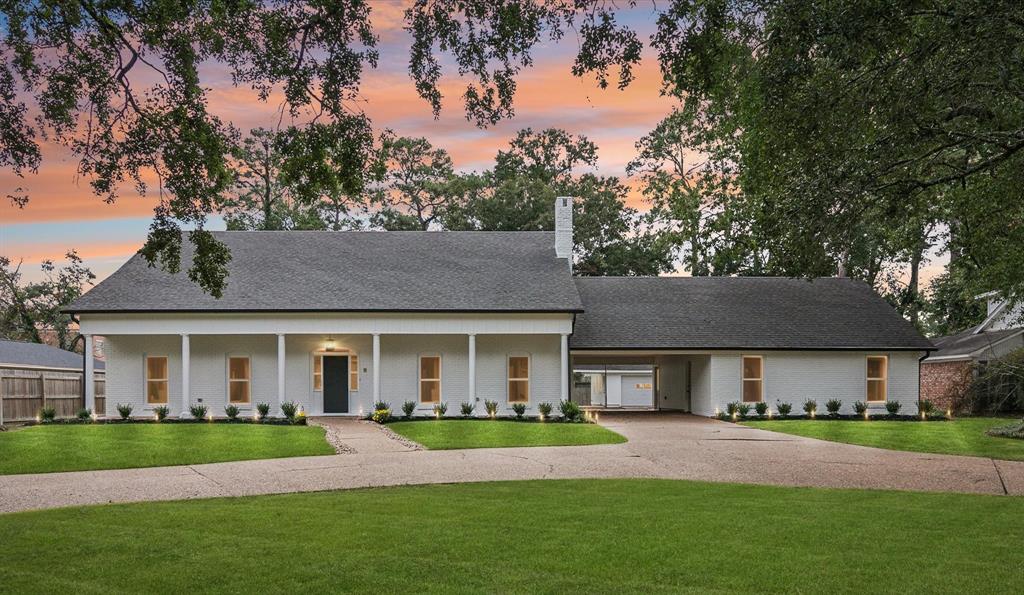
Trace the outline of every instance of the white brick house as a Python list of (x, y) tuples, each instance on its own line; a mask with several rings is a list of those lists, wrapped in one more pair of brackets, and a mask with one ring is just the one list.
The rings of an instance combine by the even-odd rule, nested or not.
[[(70, 306), (88, 340), (103, 335), (107, 352), (106, 393), (109, 404), (132, 403), (136, 415), (151, 415), (154, 408), (167, 405), (174, 415), (187, 415), (189, 404), (203, 403), (217, 416), (231, 403), (249, 415), (258, 403), (297, 402), (310, 415), (366, 415), (375, 401), (386, 400), (396, 409), (410, 400), (425, 414), (441, 401), (448, 403), (448, 415), (458, 415), (460, 402), (473, 402), (482, 416), (484, 399), (497, 401), (503, 414), (519, 401), (535, 414), (538, 403), (569, 399), (574, 366), (648, 365), (652, 380), (633, 388), (650, 390), (650, 402), (631, 392), (626, 406), (684, 410), (708, 416), (732, 400), (790, 400), (797, 409), (804, 398), (841, 398), (849, 409), (855, 400), (897, 399), (909, 405), (917, 399), (918, 361), (932, 346), (865, 285), (844, 279), (794, 280), (790, 279), (576, 278), (572, 277), (572, 200), (558, 199), (554, 232), (218, 232), (232, 252), (227, 287), (220, 300), (204, 294), (182, 274), (171, 275), (151, 267), (138, 255)], [(598, 395), (591, 407), (623, 407)]]

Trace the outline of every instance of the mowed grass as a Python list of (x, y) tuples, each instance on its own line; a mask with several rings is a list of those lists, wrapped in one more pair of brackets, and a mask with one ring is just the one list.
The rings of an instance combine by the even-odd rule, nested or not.
[(1024, 579), (1024, 498), (947, 494), (790, 488), (659, 480), (571, 480), (441, 485), (77, 508), (0, 515), (0, 582), (4, 591), (41, 593), (192, 592), (554, 593), (797, 592), (999, 593), (1016, 591)]
[(566, 446), (622, 443), (627, 441), (623, 436), (596, 424), (522, 422), (502, 420), (429, 420), (390, 423), (387, 427), (399, 434), (432, 450), (503, 447), (542, 446)]
[(326, 442), (324, 429), (319, 427), (246, 424), (180, 424), (138, 423), (124, 424), (43, 425), (0, 433), (0, 475), (179, 465), (284, 457), (333, 454), (335, 450)]
[(921, 422), (907, 422), (878, 420), (862, 421), (797, 420), (749, 421), (743, 423), (749, 426), (761, 429), (832, 441), (897, 450), (987, 457), (1004, 460), (1024, 460), (1024, 440), (990, 436), (986, 434), (986, 430), (1019, 422), (1019, 418), (960, 418), (949, 421)]

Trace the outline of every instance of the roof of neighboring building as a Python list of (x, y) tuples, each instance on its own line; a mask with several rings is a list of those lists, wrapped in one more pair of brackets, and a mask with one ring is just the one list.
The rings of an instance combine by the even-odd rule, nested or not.
[(967, 360), (971, 355), (983, 350), (1011, 337), (1024, 333), (1024, 328), (1015, 328), (975, 333), (976, 326), (956, 334), (932, 339), (938, 350), (930, 354), (929, 359), (962, 357)]
[(578, 316), (571, 340), (572, 349), (649, 349), (903, 349), (922, 350), (933, 349), (933, 345), (865, 283), (845, 278), (820, 278), (812, 280), (770, 277), (580, 277), (575, 280), (585, 311)]
[(139, 254), (68, 307), (69, 312), (284, 311), (486, 311), (572, 312), (582, 309), (567, 261), (555, 257), (553, 232), (421, 232), (235, 231), (214, 233), (230, 250), (229, 275), (222, 299), (209, 296), (186, 276), (193, 252), (190, 242), (182, 242), (182, 272), (173, 275), (150, 265)]
[[(83, 358), (82, 354), (64, 350), (44, 344), (4, 340), (0, 340), (0, 366), (64, 369), (71, 369), (80, 370), (83, 366)], [(104, 362), (97, 359), (94, 364), (96, 370), (104, 370)]]

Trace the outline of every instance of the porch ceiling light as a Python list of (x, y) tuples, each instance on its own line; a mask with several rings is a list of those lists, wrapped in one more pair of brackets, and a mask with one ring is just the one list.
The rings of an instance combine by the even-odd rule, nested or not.
[(326, 351), (330, 352), (335, 350), (336, 348), (335, 341), (330, 337), (326, 340), (325, 347), (325, 351)]

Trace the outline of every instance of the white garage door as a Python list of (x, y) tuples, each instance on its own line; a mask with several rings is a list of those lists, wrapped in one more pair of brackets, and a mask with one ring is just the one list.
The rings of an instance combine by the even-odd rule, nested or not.
[(623, 407), (649, 407), (653, 406), (653, 375), (623, 375), (621, 378), (621, 402)]

